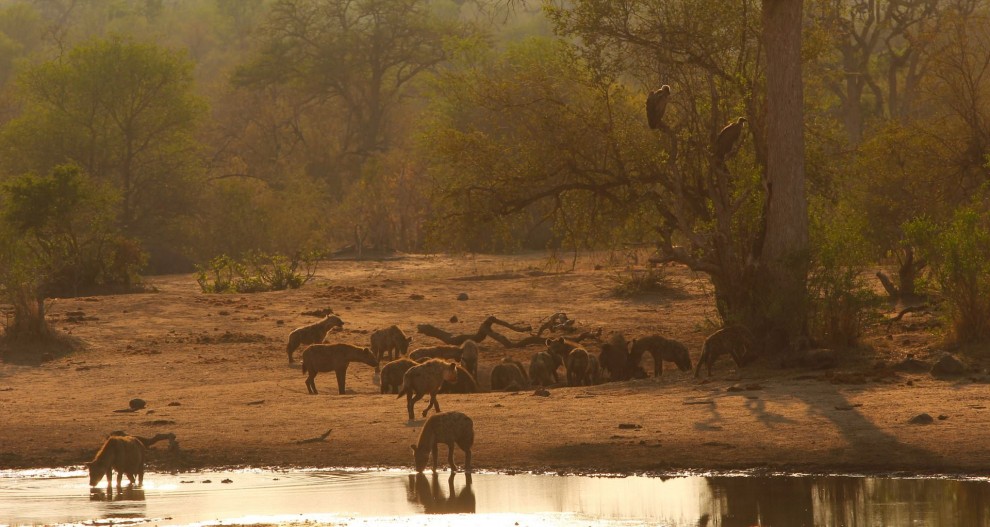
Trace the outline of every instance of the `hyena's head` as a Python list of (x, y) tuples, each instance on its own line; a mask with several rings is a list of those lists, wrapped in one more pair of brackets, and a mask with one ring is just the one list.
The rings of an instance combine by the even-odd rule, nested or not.
[(457, 364), (449, 361), (443, 371), (443, 380), (452, 383), (456, 383), (458, 378), (457, 369)]
[(86, 463), (89, 472), (90, 486), (95, 487), (100, 481), (104, 477), (104, 472), (97, 467), (92, 463)]
[(421, 450), (417, 449), (416, 445), (410, 445), (414, 453), (415, 466), (417, 473), (422, 473), (426, 466), (429, 459), (430, 453), (430, 449), (425, 448)]

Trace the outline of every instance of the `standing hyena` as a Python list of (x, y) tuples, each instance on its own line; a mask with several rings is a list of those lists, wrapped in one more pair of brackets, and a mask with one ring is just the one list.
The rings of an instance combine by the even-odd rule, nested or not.
[(460, 412), (455, 412), (438, 413), (431, 416), (425, 423), (420, 434), (417, 444), (410, 446), (414, 452), (416, 471), (422, 473), (432, 455), (433, 462), (432, 469), (436, 474), (438, 459), (438, 444), (443, 443), (447, 445), (448, 451), (448, 462), (452, 474), (458, 470), (454, 460), (454, 446), (455, 442), (465, 453), (465, 474), (471, 474), (471, 450), (474, 438), (473, 422), (471, 418)]
[(402, 386), (397, 397), (406, 395), (408, 416), (410, 421), (414, 420), (414, 403), (421, 399), (428, 393), (431, 397), (430, 402), (422, 414), (425, 418), (431, 407), (435, 408), (436, 412), (440, 412), (437, 394), (445, 381), (457, 383), (457, 364), (439, 359), (430, 359), (423, 363), (409, 368), (404, 375)]
[(728, 353), (738, 367), (742, 367), (752, 359), (751, 354), (755, 351), (752, 335), (749, 330), (742, 326), (735, 325), (725, 327), (715, 332), (706, 339), (702, 348), (702, 352), (694, 371), (694, 377), (699, 376), (702, 365), (706, 365), (707, 373), (710, 378), (713, 365), (719, 356)]
[(334, 315), (327, 315), (325, 318), (313, 324), (297, 328), (290, 333), (286, 350), (289, 363), (293, 363), (293, 352), (299, 347), (304, 345), (321, 343), (324, 339), (329, 331), (334, 328), (342, 328), (344, 322), (338, 317)]
[(687, 347), (677, 341), (666, 338), (660, 335), (653, 335), (633, 340), (631, 355), (637, 355), (641, 357), (643, 353), (648, 352), (652, 355), (654, 363), (654, 377), (662, 376), (662, 361), (673, 362), (683, 372), (692, 370), (690, 355)]
[(567, 382), (568, 386), (575, 386), (582, 385), (591, 386), (589, 353), (584, 348), (574, 348), (568, 355), (566, 363), (566, 368)]
[(308, 375), (305, 383), (310, 394), (318, 394), (315, 384), (315, 378), (319, 372), (335, 372), (337, 377), (339, 394), (345, 394), (346, 371), (350, 362), (357, 362), (369, 365), (375, 368), (376, 374), (380, 371), (378, 361), (368, 348), (362, 348), (348, 344), (313, 344), (304, 349), (302, 353), (302, 372)]
[(380, 362), (383, 358), (385, 353), (388, 352), (390, 361), (405, 355), (412, 340), (412, 337), (407, 337), (398, 326), (393, 325), (387, 328), (378, 330), (373, 333), (370, 338), (371, 348)]

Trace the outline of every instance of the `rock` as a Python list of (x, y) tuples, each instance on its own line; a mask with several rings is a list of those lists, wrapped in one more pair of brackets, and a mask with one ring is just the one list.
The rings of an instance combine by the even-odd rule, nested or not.
[(909, 357), (894, 365), (894, 370), (906, 373), (924, 373), (932, 370), (932, 365), (926, 362), (917, 359), (913, 357)]
[(132, 411), (135, 411), (143, 409), (146, 407), (146, 402), (142, 399), (138, 398), (134, 398), (129, 401), (129, 406)]
[(232, 479), (226, 478), (222, 480), (221, 479), (221, 483), (226, 484), (233, 483)]
[(423, 300), (425, 297), (423, 295), (419, 294), (412, 294), (408, 297), (412, 300)]
[(934, 376), (950, 376), (964, 374), (967, 368), (961, 361), (954, 356), (948, 353), (944, 353), (940, 358), (931, 368), (931, 374)]
[(934, 422), (934, 418), (930, 415), (926, 413), (922, 413), (910, 419), (909, 424), (931, 424)]
[(548, 390), (544, 389), (538, 389), (532, 394), (535, 396), (548, 397), (550, 396), (550, 392)]
[(949, 418), (949, 416), (944, 414), (940, 414), (938, 417), (938, 420), (945, 420)]
[(450, 317), (449, 321), (452, 323), (456, 323), (460, 321), (459, 320), (457, 316), (455, 315), (451, 317)]
[(641, 425), (629, 423), (623, 423), (618, 425), (619, 430), (620, 429), (640, 429)]
[(460, 301), (467, 301), (469, 298), (468, 294), (463, 292), (459, 294), (458, 293), (457, 300)]
[(166, 406), (174, 407), (181, 406), (181, 403), (179, 402), (174, 401), (167, 404), (169, 405)]

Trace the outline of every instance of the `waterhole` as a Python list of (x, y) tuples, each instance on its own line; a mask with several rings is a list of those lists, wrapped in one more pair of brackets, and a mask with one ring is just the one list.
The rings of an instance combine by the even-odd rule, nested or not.
[(665, 478), (534, 475), (475, 474), (469, 484), (462, 473), (449, 480), (449, 473), (419, 475), (397, 470), (246, 470), (171, 474), (148, 473), (141, 487), (107, 491), (104, 483), (92, 490), (83, 470), (0, 471), (0, 525), (222, 525), (243, 524), (415, 525), (584, 526), (592, 525), (737, 526), (765, 526), (769, 527), (905, 525), (934, 526), (990, 525), (990, 483), (985, 479), (810, 476), (692, 475)]

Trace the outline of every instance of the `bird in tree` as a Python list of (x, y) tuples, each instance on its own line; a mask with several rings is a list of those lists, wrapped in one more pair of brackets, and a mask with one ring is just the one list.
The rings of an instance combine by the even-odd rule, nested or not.
[(658, 89), (652, 91), (647, 98), (646, 106), (649, 128), (654, 129), (660, 128), (662, 119), (670, 96), (670, 89), (669, 85), (663, 85)]
[(735, 144), (739, 138), (742, 130), (743, 124), (748, 120), (744, 117), (739, 117), (736, 121), (732, 122), (724, 127), (719, 133), (716, 139), (714, 147), (714, 155), (716, 160), (720, 162), (724, 162), (727, 155), (732, 151)]

